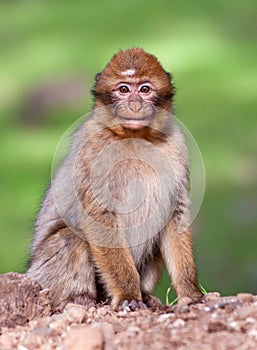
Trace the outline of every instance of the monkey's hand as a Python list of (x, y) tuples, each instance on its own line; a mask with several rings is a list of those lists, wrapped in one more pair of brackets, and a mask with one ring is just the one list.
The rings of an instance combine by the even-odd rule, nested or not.
[(142, 293), (142, 301), (130, 300), (132, 301), (125, 300), (115, 309), (120, 310), (128, 309), (132, 311), (139, 310), (143, 310), (148, 308), (152, 310), (152, 311), (156, 311), (157, 309), (161, 307), (162, 304), (160, 300), (157, 298), (151, 295), (146, 293)]
[(146, 293), (142, 293), (142, 298), (143, 302), (147, 307), (148, 308), (152, 310), (152, 311), (156, 311), (157, 309), (161, 307), (162, 303), (161, 302), (158, 298)]
[(118, 310), (116, 311), (126, 310), (133, 311), (138, 310), (142, 310), (147, 309), (147, 307), (142, 301), (130, 300), (132, 301), (124, 300), (116, 309)]

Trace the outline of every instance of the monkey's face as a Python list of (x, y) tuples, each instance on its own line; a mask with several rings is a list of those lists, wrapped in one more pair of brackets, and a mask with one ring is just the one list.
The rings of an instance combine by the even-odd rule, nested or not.
[(140, 129), (144, 127), (149, 125), (154, 115), (155, 108), (153, 103), (153, 99), (156, 90), (154, 86), (149, 81), (143, 82), (139, 82), (136, 80), (126, 80), (125, 82), (121, 82), (117, 83), (111, 94), (113, 103), (114, 115), (118, 118), (121, 125), (126, 128), (133, 129)]
[(96, 76), (96, 85), (93, 91), (95, 98), (95, 103), (96, 107), (103, 107), (108, 109), (114, 122), (127, 129), (136, 130), (151, 126), (156, 116), (160, 114), (159, 111), (164, 110), (170, 113), (173, 93), (173, 87), (170, 80), (170, 76), (162, 67), (156, 58), (152, 55), (145, 53), (142, 49), (135, 48), (121, 52), (115, 55), (103, 71)]

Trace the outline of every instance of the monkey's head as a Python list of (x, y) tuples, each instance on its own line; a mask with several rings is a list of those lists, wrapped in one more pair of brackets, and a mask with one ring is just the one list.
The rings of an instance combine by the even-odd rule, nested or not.
[(95, 97), (95, 106), (98, 107), (108, 106), (111, 111), (112, 116), (116, 118), (118, 123), (124, 128), (132, 130), (138, 130), (150, 126), (155, 116), (157, 110), (161, 109), (171, 113), (171, 106), (174, 89), (171, 83), (171, 76), (162, 67), (155, 56), (147, 53), (139, 48), (133, 48), (125, 51), (119, 51), (111, 60), (102, 72), (97, 75), (93, 94)]

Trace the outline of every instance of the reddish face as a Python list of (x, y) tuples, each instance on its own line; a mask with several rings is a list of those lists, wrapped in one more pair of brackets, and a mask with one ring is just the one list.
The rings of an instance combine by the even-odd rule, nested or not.
[(130, 79), (123, 82), (118, 83), (112, 91), (112, 96), (114, 103), (114, 109), (115, 115), (119, 118), (122, 125), (127, 128), (132, 129), (139, 129), (144, 127), (148, 125), (151, 120), (154, 114), (154, 106), (152, 100), (155, 94), (156, 89), (153, 84), (147, 81), (145, 82), (139, 82), (135, 79)]
[(144, 128), (150, 124), (155, 115), (156, 107), (171, 111), (171, 102), (173, 94), (173, 89), (170, 80), (170, 76), (162, 67), (154, 56), (146, 53), (142, 50), (136, 48), (125, 51), (120, 51), (110, 62), (106, 67), (103, 72), (97, 75), (94, 93), (96, 100), (96, 106), (101, 106), (106, 105), (111, 106), (113, 116), (116, 117), (119, 124), (128, 129), (136, 130)]

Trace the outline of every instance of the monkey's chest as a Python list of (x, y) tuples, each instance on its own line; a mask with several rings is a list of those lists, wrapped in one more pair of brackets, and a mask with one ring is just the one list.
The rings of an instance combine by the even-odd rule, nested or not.
[(175, 207), (177, 196), (177, 180), (174, 165), (171, 160), (156, 147), (141, 140), (133, 140), (133, 143), (125, 144), (117, 146), (119, 148), (107, 149), (94, 161), (91, 173), (91, 186), (96, 199), (103, 208), (116, 214), (120, 226), (126, 233), (126, 237), (131, 244), (139, 244), (153, 237), (160, 232), (172, 215)]

